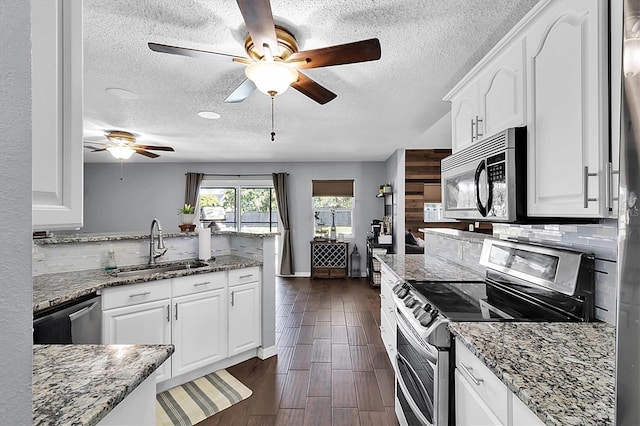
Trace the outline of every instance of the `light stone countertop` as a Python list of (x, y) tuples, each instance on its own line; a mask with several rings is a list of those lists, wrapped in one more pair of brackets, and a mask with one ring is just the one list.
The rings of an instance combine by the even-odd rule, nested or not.
[[(151, 237), (149, 233), (135, 232), (129, 233), (55, 233), (48, 237), (44, 238), (34, 238), (33, 243), (37, 245), (60, 244), (97, 242), (132, 240), (147, 240)], [(211, 230), (211, 236), (230, 236), (253, 237), (257, 238), (272, 237), (280, 234), (278, 233), (262, 233), (230, 231), (217, 231)], [(163, 232), (163, 238), (197, 238), (199, 234), (197, 232), (169, 233)]]
[(459, 265), (448, 260), (435, 255), (415, 254), (398, 255), (396, 254), (375, 255), (375, 257), (384, 263), (395, 272), (398, 277), (405, 280), (430, 281), (483, 281), (485, 277), (477, 272)]
[[(260, 261), (233, 255), (216, 256), (215, 260), (206, 262), (209, 266), (203, 267), (125, 277), (116, 277), (101, 269), (79, 271), (41, 275), (33, 277), (33, 311), (36, 312), (68, 302), (93, 293), (102, 288), (139, 283), (188, 275), (200, 274), (263, 265)], [(185, 263), (186, 261), (159, 263), (156, 266), (167, 265), (174, 265), (178, 263)], [(196, 259), (190, 262), (198, 262)]]
[(462, 323), (452, 323), (448, 326), (456, 338), (473, 353), (534, 413), (547, 425), (614, 425), (615, 405), (615, 327), (605, 323), (540, 323), (490, 322), (480, 323), (466, 322)]
[(33, 377), (32, 382), (33, 404), (33, 425), (39, 426), (70, 425), (79, 425), (88, 426), (95, 425), (175, 352), (173, 345), (33, 345)]

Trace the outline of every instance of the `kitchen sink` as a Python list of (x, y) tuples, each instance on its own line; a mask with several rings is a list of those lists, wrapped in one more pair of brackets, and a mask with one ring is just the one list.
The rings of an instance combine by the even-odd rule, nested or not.
[(180, 271), (194, 269), (204, 267), (208, 267), (209, 263), (198, 261), (188, 261), (190, 262), (169, 263), (153, 265), (141, 265), (119, 268), (117, 270), (110, 272), (110, 275), (117, 277), (127, 277), (160, 273), (176, 271)]

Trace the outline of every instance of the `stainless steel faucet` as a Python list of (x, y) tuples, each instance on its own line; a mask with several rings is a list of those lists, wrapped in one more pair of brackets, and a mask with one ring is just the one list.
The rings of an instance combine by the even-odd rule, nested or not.
[[(163, 239), (162, 228), (160, 223), (155, 217), (151, 223), (150, 231), (149, 252), (149, 264), (151, 265), (156, 264), (156, 259), (166, 253), (167, 249), (164, 244)], [(154, 235), (154, 229), (157, 228), (158, 241), (157, 248), (154, 245), (155, 236)]]

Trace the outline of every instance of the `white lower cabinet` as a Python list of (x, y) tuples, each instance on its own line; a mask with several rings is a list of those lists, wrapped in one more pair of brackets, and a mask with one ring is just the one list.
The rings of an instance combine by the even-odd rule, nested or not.
[(102, 294), (103, 324), (103, 344), (174, 344), (175, 352), (157, 371), (157, 382), (161, 382), (207, 366), (230, 357), (261, 346), (261, 312), (260, 267), (228, 271), (200, 274), (136, 284), (105, 288)]
[(391, 364), (395, 366), (396, 360), (397, 343), (396, 338), (396, 318), (395, 314), (396, 310), (394, 299), (393, 287), (402, 281), (386, 264), (381, 263), (381, 292), (380, 296), (381, 300), (381, 326), (380, 324), (381, 337), (390, 360)]
[(261, 314), (258, 282), (238, 285), (229, 288), (229, 356), (241, 353), (251, 348), (259, 346), (260, 342), (260, 320)]
[(463, 345), (456, 340), (455, 349), (456, 353), (455, 384), (455, 408), (456, 426), (502, 425), (536, 426), (544, 424), (523, 402), (509, 390), (503, 382), (488, 369), (484, 364)]
[(481, 426), (479, 425), (493, 426), (503, 424), (495, 415), (471, 384), (462, 375), (459, 369), (456, 369), (455, 374), (456, 403), (455, 403), (456, 425), (468, 425)]
[[(165, 296), (170, 294), (169, 280), (159, 282), (153, 290), (147, 283), (121, 287), (117, 287), (104, 289), (102, 298), (103, 304), (103, 344), (172, 344), (170, 319), (171, 311), (171, 299)], [(158, 368), (156, 376), (158, 382), (171, 377), (171, 363), (167, 360)], [(153, 299), (139, 304), (138, 300)]]
[(182, 374), (222, 359), (227, 356), (226, 299), (226, 292), (225, 288), (173, 298), (172, 303), (173, 312), (172, 327), (172, 341), (175, 346), (175, 351), (172, 357), (172, 372), (174, 376)]

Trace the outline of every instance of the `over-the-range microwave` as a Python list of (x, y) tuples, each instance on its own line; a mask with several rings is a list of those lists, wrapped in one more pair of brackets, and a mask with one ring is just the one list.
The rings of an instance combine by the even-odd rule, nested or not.
[(441, 165), (443, 216), (447, 218), (465, 220), (482, 220), (498, 222), (514, 222), (524, 219), (526, 215), (526, 127), (518, 127), (505, 130), (461, 150), (443, 159)]

